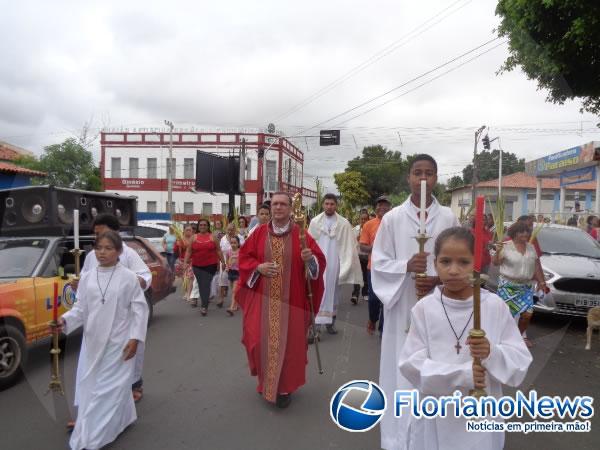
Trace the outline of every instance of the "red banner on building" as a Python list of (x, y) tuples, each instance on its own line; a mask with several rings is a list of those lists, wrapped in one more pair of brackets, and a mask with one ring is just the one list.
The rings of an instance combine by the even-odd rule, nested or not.
[[(164, 179), (122, 178), (104, 178), (104, 190), (120, 190), (143, 191), (168, 191), (168, 180)], [(195, 179), (173, 179), (173, 191), (188, 191), (195, 186)]]

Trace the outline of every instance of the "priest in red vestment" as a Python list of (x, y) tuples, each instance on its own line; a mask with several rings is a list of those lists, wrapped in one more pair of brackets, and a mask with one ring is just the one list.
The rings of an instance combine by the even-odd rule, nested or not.
[(239, 265), (240, 277), (236, 298), (243, 311), (243, 333), (242, 342), (246, 349), (251, 374), (258, 377), (257, 391), (267, 400), (283, 408), (289, 405), (292, 393), (305, 384), (305, 371), (307, 363), (307, 334), (310, 323), (310, 308), (308, 302), (305, 263), (307, 263), (313, 298), (314, 313), (318, 312), (323, 290), (323, 275), (326, 263), (325, 257), (312, 237), (306, 232), (306, 248), (302, 249), (300, 239), (300, 229), (291, 219), (292, 205), (288, 193), (274, 193), (271, 202), (272, 219), (268, 224), (259, 225), (242, 246), (239, 253)]

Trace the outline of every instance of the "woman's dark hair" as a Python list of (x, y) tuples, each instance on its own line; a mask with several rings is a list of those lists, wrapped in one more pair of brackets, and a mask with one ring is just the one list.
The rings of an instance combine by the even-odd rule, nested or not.
[(117, 232), (112, 230), (108, 230), (100, 234), (96, 240), (96, 244), (103, 239), (107, 239), (112, 243), (116, 250), (122, 251), (123, 247), (123, 241), (121, 237)]
[(236, 240), (236, 241), (239, 247), (240, 245), (240, 240), (238, 236), (234, 236), (230, 237), (230, 240)]
[(92, 227), (93, 230), (96, 225), (105, 225), (110, 229), (116, 231), (120, 231), (120, 225), (117, 217), (113, 215), (109, 214), (98, 214), (94, 220)]
[(510, 238), (513, 239), (518, 233), (525, 232), (531, 233), (531, 230), (527, 223), (523, 221), (517, 221), (508, 229), (507, 233)]
[(437, 259), (442, 247), (445, 242), (451, 239), (457, 240), (461, 240), (467, 243), (467, 245), (472, 255), (474, 252), (474, 237), (470, 230), (466, 228), (456, 226), (458, 227), (452, 227), (445, 230), (439, 234), (436, 240), (434, 248), (434, 254)]
[(418, 154), (411, 160), (409, 166), (408, 171), (409, 175), (412, 169), (412, 168), (416, 162), (421, 161), (428, 161), (433, 165), (436, 175), (438, 171), (437, 163), (433, 157), (427, 154)]
[[(240, 216), (238, 219), (238, 223), (243, 220), (244, 222), (244, 228), (248, 226), (248, 222), (246, 218), (244, 216)], [(240, 225), (241, 227), (241, 224)]]
[(208, 228), (208, 232), (211, 232), (211, 228), (210, 223), (208, 219), (200, 218), (202, 219), (199, 219), (196, 225), (196, 229), (198, 233), (199, 229), (199, 227), (201, 222), (205, 222), (206, 223)]
[(592, 225), (592, 223), (596, 217), (595, 215), (591, 215), (587, 217), (587, 225), (590, 226)]

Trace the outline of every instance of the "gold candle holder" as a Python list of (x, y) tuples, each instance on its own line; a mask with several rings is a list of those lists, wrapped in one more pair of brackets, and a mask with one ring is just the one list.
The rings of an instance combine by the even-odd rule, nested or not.
[[(485, 331), (481, 329), (481, 278), (479, 272), (473, 272), (473, 315), (473, 329), (470, 330), (469, 337), (474, 338), (482, 338), (486, 336)], [(487, 393), (485, 389), (475, 388), (469, 391), (469, 395), (477, 398), (487, 396)], [(481, 365), (481, 358), (473, 358), (473, 365)]]
[[(416, 241), (418, 242), (419, 248), (419, 253), (424, 253), (425, 251), (425, 246), (426, 242), (431, 238), (424, 233), (420, 233), (419, 235), (415, 236)], [(416, 273), (415, 275), (415, 279), (420, 278), (427, 278), (427, 275), (428, 276), (426, 272), (421, 272), (423, 273)], [(425, 296), (418, 293), (417, 294), (417, 299), (421, 299)]]

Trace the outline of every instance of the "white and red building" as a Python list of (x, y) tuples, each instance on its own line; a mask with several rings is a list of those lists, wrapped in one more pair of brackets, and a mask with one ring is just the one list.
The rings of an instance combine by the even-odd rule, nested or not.
[[(286, 139), (267, 133), (254, 133), (173, 131), (172, 136), (172, 166), (169, 159), (170, 133), (163, 129), (142, 129), (127, 131), (102, 131), (101, 136), (101, 158), (100, 167), (102, 182), (105, 191), (125, 195), (134, 195), (138, 197), (138, 212), (167, 212), (168, 184), (167, 170), (172, 167), (172, 199), (175, 213), (211, 215), (228, 213), (228, 194), (193, 193), (196, 177), (196, 151), (200, 150), (224, 156), (238, 155), (245, 139), (246, 158), (245, 179), (246, 215), (255, 214), (257, 207), (275, 191), (302, 192), (304, 203), (308, 204), (316, 200), (316, 192), (303, 187), (303, 152)], [(240, 196), (236, 197), (236, 208), (239, 208)]]

